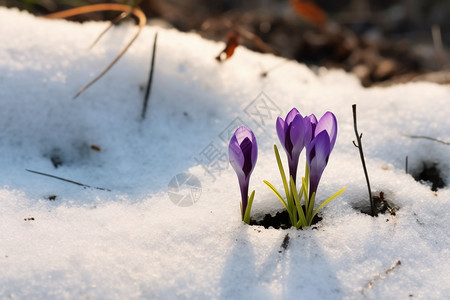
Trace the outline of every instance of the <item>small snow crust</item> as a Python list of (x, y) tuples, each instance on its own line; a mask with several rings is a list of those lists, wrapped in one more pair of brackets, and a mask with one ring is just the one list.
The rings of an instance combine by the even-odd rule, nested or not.
[[(88, 47), (107, 24), (92, 22), (81, 24), (60, 20), (48, 20), (11, 9), (0, 9), (0, 299), (333, 299), (442, 299), (450, 295), (449, 186), (432, 193), (429, 186), (414, 180), (412, 175), (420, 173), (425, 164), (436, 165), (444, 182), (450, 183), (450, 146), (419, 137), (430, 137), (450, 142), (450, 87), (426, 83), (414, 83), (385, 88), (363, 89), (354, 77), (343, 72), (320, 69), (315, 73), (304, 65), (270, 55), (260, 54), (238, 47), (230, 60), (219, 64), (214, 58), (225, 45), (205, 40), (195, 34), (148, 26), (116, 66), (76, 100), (71, 99), (80, 88), (92, 79), (110, 62), (137, 29), (132, 23), (113, 27), (91, 51)], [(285, 116), (293, 106), (304, 115), (334, 112), (338, 120), (338, 139), (318, 189), (317, 204), (345, 186), (347, 190), (321, 212), (323, 219), (315, 228), (279, 230), (245, 225), (240, 219), (240, 194), (236, 176), (227, 161), (227, 143), (233, 128), (245, 124), (254, 131), (259, 145), (258, 161), (250, 182), (250, 189), (256, 191), (252, 214), (256, 217), (282, 210), (282, 205), (262, 181), (267, 180), (282, 189), (272, 145), (278, 143), (275, 127), (276, 116)], [(358, 121), (373, 191), (385, 193), (385, 198), (399, 208), (395, 216), (388, 214), (373, 218), (354, 209), (355, 205), (369, 201), (358, 151), (351, 142), (355, 139), (351, 106), (355, 102), (358, 110)], [(157, 31), (158, 39), (153, 86), (146, 119), (140, 120), (144, 93), (149, 71), (153, 38)], [(25, 171), (28, 169), (46, 173), (110, 191), (84, 187)], [(405, 173), (405, 156), (409, 158), (409, 174)], [(287, 233), (290, 239), (287, 247), (281, 247)], [(265, 78), (260, 73), (269, 70)]]

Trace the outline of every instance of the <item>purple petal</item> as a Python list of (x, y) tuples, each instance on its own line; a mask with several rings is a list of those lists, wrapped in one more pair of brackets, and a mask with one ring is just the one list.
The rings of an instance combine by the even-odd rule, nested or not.
[(329, 137), (327, 131), (324, 130), (319, 133), (312, 141), (307, 150), (307, 161), (309, 169), (310, 175), (310, 195), (317, 190), (318, 185), (323, 172), (327, 164), (331, 150), (330, 138)]
[(312, 132), (311, 124), (307, 118), (302, 118), (300, 115), (294, 119), (291, 125), (290, 136), (291, 141), (293, 146), (293, 150), (292, 152), (293, 156), (295, 155), (299, 155), (303, 149), (311, 140)]
[(244, 161), (244, 154), (243, 154), (235, 134), (233, 135), (230, 141), (229, 146), (229, 159), (230, 163), (238, 176), (239, 180), (240, 181), (245, 178), (245, 175), (243, 171)]
[(331, 150), (331, 146), (330, 139), (327, 132), (326, 131), (322, 131), (316, 136), (312, 142), (312, 144), (314, 144), (315, 151), (315, 155), (314, 160), (322, 162), (325, 166), (328, 161), (328, 158), (330, 154)]
[(246, 177), (248, 177), (252, 171), (253, 168), (252, 163), (252, 159), (251, 155), (252, 153), (252, 144), (249, 138), (245, 138), (242, 142), (240, 146), (241, 149), (244, 156), (244, 164), (242, 168), (243, 171)]
[(234, 134), (235, 137), (236, 135), (236, 139), (240, 145), (245, 138), (249, 138), (252, 143), (256, 140), (254, 135), (252, 131), (243, 126), (237, 128)]
[(331, 149), (333, 149), (337, 136), (337, 122), (336, 118), (334, 114), (330, 112), (326, 112), (320, 119), (316, 127), (314, 136), (315, 135), (316, 137), (320, 132), (325, 131), (327, 131), (330, 141)]
[(254, 132), (251, 132), (252, 138), (252, 147), (251, 156), (252, 170), (253, 170), (256, 164), (258, 155), (258, 148), (256, 138), (253, 133)]
[(290, 125), (296, 116), (300, 115), (300, 117), (302, 117), (298, 110), (295, 108), (293, 108), (286, 116), (285, 120), (286, 124)]
[[(256, 138), (253, 132), (244, 127), (241, 127), (236, 131), (237, 139), (239, 142), (245, 158), (249, 158), (249, 163), (251, 163), (251, 168), (249, 174), (247, 175), (248, 177), (256, 165), (257, 159), (258, 150)], [(243, 144), (246, 139), (248, 139), (251, 145), (251, 147), (247, 146), (249, 150), (244, 150)], [(242, 140), (239, 139), (242, 138)]]
[(317, 125), (318, 121), (315, 115), (313, 114), (310, 115), (305, 117), (308, 118), (310, 120), (311, 124), (316, 125)]
[(281, 143), (283, 146), (284, 148), (285, 142), (287, 129), (287, 125), (285, 121), (282, 118), (278, 117), (276, 122), (276, 126), (277, 134)]
[(312, 126), (313, 132), (313, 134), (317, 125), (318, 121), (315, 115), (313, 114), (310, 115), (305, 118), (308, 118)]

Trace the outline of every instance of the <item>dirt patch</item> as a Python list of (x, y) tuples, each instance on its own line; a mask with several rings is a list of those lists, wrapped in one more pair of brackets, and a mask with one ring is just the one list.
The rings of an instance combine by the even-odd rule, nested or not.
[[(267, 229), (271, 227), (275, 229), (287, 229), (291, 228), (291, 225), (288, 212), (285, 209), (284, 211), (278, 212), (273, 216), (269, 213), (264, 215), (264, 216), (261, 220), (261, 218), (252, 219), (249, 225), (253, 225), (262, 226)], [(322, 220), (322, 216), (321, 218), (317, 213), (314, 217), (311, 225), (312, 225), (316, 224)]]
[(441, 188), (444, 188), (446, 185), (442, 177), (441, 172), (437, 163), (423, 162), (422, 167), (417, 171), (412, 174), (413, 178), (418, 181), (430, 187), (431, 191), (436, 191)]
[[(372, 196), (375, 206), (375, 215), (389, 213), (394, 216), (399, 209), (400, 208), (389, 200), (385, 198), (385, 192), (381, 192), (378, 194), (373, 193)], [(365, 214), (372, 215), (371, 205), (369, 199), (352, 204), (352, 207), (357, 210)]]

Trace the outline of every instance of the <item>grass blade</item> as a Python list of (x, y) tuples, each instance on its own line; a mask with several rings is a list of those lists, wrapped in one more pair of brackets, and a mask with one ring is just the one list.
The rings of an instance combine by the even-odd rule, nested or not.
[(282, 179), (284, 187), (287, 200), (288, 204), (290, 201), (290, 199), (291, 195), (287, 181), (284, 170), (279, 153), (277, 146), (274, 143), (274, 150), (277, 162)]
[[(301, 197), (300, 199), (296, 191), (293, 194), (294, 199), (299, 218), (299, 221), (292, 225), (295, 225), (297, 229), (301, 226), (305, 226), (306, 224), (306, 220), (301, 204)], [(295, 184), (292, 177), (290, 182), (291, 184), (291, 190), (296, 190)], [(301, 189), (302, 191), (303, 189), (303, 185)], [(300, 226), (297, 225), (301, 224), (300, 225)]]
[(285, 202), (280, 194), (273, 185), (268, 182), (269, 181), (264, 180), (263, 182), (272, 190), (284, 206), (285, 207), (287, 211), (289, 211), (286, 202)]
[(331, 201), (345, 191), (345, 187), (333, 195), (321, 204), (314, 212), (311, 219), (312, 221), (312, 218), (316, 215), (318, 211)]

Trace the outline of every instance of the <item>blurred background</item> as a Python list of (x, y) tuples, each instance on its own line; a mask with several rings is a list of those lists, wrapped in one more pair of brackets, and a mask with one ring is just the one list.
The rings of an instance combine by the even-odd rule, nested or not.
[[(320, 67), (341, 68), (356, 75), (364, 86), (384, 85), (423, 80), (446, 84), (450, 83), (449, 67), (450, 25), (450, 0), (336, 0), (332, 1), (320, 0), (213, 0), (119, 0), (115, 1), (93, 0), (0, 0), (0, 6), (13, 7), (38, 15), (42, 15), (79, 6), (100, 3), (119, 3), (139, 6), (147, 16), (148, 22), (175, 28), (182, 31), (194, 31), (206, 38), (241, 45), (256, 51), (272, 53), (307, 64), (314, 69)], [(90, 20), (112, 20), (118, 13), (102, 12), (73, 17), (69, 19), (79, 22)]]

